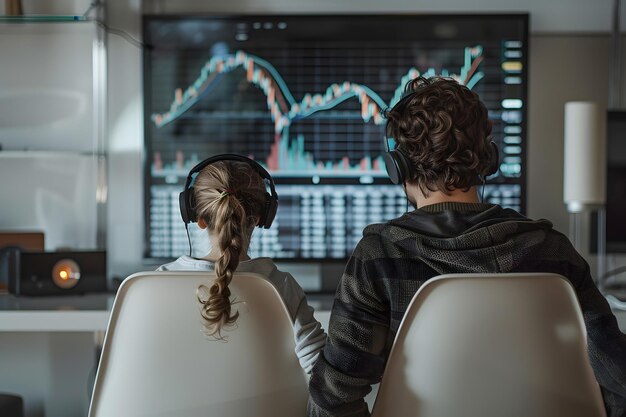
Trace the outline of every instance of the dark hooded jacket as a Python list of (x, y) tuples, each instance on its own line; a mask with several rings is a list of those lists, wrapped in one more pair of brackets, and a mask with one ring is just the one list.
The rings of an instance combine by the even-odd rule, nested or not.
[(360, 417), (370, 415), (364, 400), (372, 385), (380, 382), (391, 347), (402, 318), (414, 294), (425, 281), (440, 274), (462, 273), (551, 272), (567, 277), (575, 289), (586, 325), (590, 360), (602, 392), (609, 417), (626, 416), (626, 336), (621, 333), (608, 304), (593, 282), (588, 265), (565, 236), (553, 229), (549, 220), (530, 220), (513, 210), (487, 204), (442, 203), (423, 207), (387, 223), (368, 226), (347, 265), (337, 290), (331, 316), (327, 343), (312, 372), (308, 416)]

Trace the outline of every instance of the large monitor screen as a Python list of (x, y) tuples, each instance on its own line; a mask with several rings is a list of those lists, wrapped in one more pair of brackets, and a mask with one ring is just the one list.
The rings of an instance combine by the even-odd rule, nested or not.
[(281, 260), (327, 260), (348, 258), (367, 224), (387, 221), (408, 211), (402, 188), (389, 183), (381, 157), (383, 148), (384, 110), (399, 101), (406, 82), (419, 75), (452, 77), (480, 95), (494, 123), (493, 136), (501, 152), (499, 172), (487, 181), (484, 199), (524, 212), (525, 196), (527, 33), (528, 15), (333, 15), (303, 15), (299, 16), (145, 16), (144, 23), (145, 180), (146, 258), (172, 258), (188, 252), (187, 237), (178, 209), (178, 197), (190, 168), (203, 159), (224, 152), (246, 155), (263, 164), (274, 177), (279, 198), (278, 214), (272, 229), (255, 231), (250, 249), (251, 256), (268, 256)]

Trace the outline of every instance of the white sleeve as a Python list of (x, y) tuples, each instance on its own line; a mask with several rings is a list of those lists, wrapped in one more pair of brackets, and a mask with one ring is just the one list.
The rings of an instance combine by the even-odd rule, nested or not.
[(303, 369), (309, 374), (326, 342), (326, 334), (321, 325), (315, 318), (313, 314), (314, 310), (308, 304), (304, 292), (300, 286), (290, 274), (284, 273), (285, 275), (278, 286), (284, 301), (289, 311), (293, 323), (294, 337), (296, 345), (295, 350), (300, 363)]
[(321, 351), (326, 343), (326, 334), (322, 328), (320, 323), (313, 316), (313, 308), (309, 306), (306, 299), (304, 293), (294, 318), (294, 334), (296, 345), (296, 353), (303, 369), (310, 374), (313, 367)]

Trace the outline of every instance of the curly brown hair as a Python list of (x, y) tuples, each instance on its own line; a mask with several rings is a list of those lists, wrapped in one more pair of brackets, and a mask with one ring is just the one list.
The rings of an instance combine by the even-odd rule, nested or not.
[(494, 149), (490, 144), (492, 125), (486, 108), (476, 93), (452, 79), (440, 77), (425, 78), (419, 77), (412, 80), (405, 86), (405, 97), (387, 112), (387, 136), (395, 138), (396, 148), (412, 163), (406, 181), (412, 184), (417, 184), (424, 195), (428, 196), (430, 192), (439, 190), (447, 194), (456, 189), (468, 190), (486, 176), (492, 163)]

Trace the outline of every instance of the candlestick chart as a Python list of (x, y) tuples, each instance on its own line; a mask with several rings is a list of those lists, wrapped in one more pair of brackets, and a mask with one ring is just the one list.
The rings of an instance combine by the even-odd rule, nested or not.
[[(289, 137), (289, 127), (301, 120), (312, 117), (320, 112), (331, 111), (347, 100), (358, 100), (358, 106), (351, 118), (378, 125), (384, 124), (384, 110), (393, 106), (401, 98), (406, 83), (419, 76), (429, 77), (437, 75), (450, 77), (471, 89), (485, 75), (478, 69), (482, 59), (482, 46), (464, 47), (464, 63), (457, 75), (445, 69), (438, 75), (433, 67), (421, 73), (413, 66), (400, 79), (388, 103), (368, 86), (348, 81), (330, 84), (323, 93), (305, 94), (301, 100), (296, 100), (278, 71), (270, 62), (240, 50), (230, 55), (212, 57), (201, 69), (198, 78), (185, 89), (175, 88), (173, 100), (167, 112), (151, 114), (151, 120), (158, 129), (185, 116), (187, 112), (192, 112), (195, 105), (204, 99), (210, 99), (210, 93), (222, 80), (223, 75), (239, 69), (245, 72), (245, 81), (262, 91), (266, 98), (267, 116), (271, 118), (274, 130), (274, 139), (263, 162), (270, 171), (279, 175), (307, 175), (328, 173), (359, 174), (371, 173), (382, 174), (383, 166), (381, 156), (363, 155), (355, 165), (351, 164), (349, 155), (339, 155), (332, 160), (316, 161), (312, 153), (306, 151), (304, 135), (299, 134), (294, 140)], [(176, 163), (168, 168), (176, 170), (188, 170), (189, 163), (181, 165), (178, 157)], [(158, 153), (153, 166), (156, 171), (164, 169)]]

